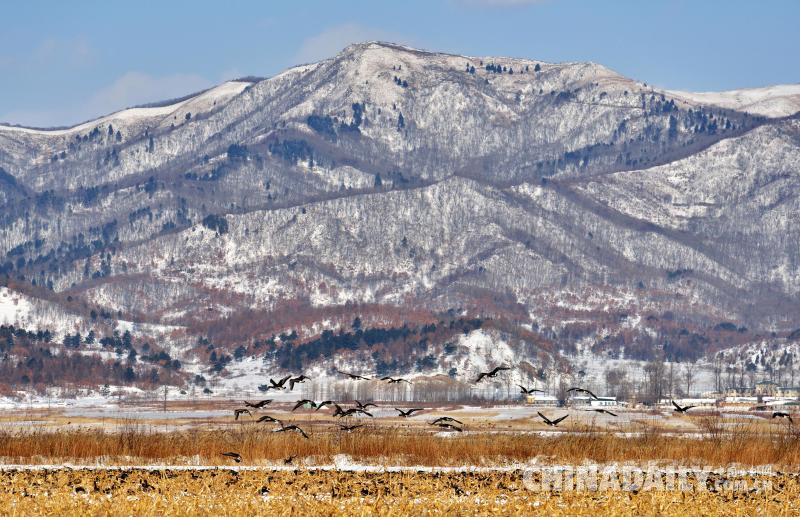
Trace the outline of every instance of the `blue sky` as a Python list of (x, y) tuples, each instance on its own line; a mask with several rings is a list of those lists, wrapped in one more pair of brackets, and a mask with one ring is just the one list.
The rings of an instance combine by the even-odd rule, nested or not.
[(278, 1), (140, 0), (135, 2), (85, 0), (73, 2), (35, 0), (4, 4), (0, 21), (0, 121), (39, 126), (72, 124), (131, 105), (180, 96), (235, 77), (248, 75), (269, 76), (293, 64), (314, 61), (334, 54), (349, 43), (374, 39), (398, 42), (427, 49), (474, 55), (502, 55), (554, 61), (596, 61), (628, 76), (667, 88), (707, 91), (800, 82), (800, 2), (788, 0), (616, 0), (412, 0), (396, 1), (358, 0)]

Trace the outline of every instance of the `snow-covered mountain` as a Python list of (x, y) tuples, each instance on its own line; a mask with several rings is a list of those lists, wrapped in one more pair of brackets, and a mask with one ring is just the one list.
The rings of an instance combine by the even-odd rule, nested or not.
[[(255, 355), (259, 340), (296, 331), (300, 341), (315, 339), (324, 330), (342, 331), (355, 317), (380, 328), (466, 317), (496, 322), (483, 336), (529, 345), (517, 358), (532, 361), (530, 347), (548, 354), (587, 343), (599, 353), (646, 356), (663, 350), (679, 358), (767, 337), (782, 339), (800, 325), (800, 190), (800, 84), (703, 95), (657, 89), (593, 63), (554, 63), (512, 58), (456, 56), (373, 42), (350, 46), (332, 59), (291, 69), (265, 80), (233, 81), (181, 100), (125, 110), (68, 129), (42, 130), (0, 125), (0, 248), (5, 258), (2, 270), (16, 286), (34, 285), (88, 329), (90, 311), (135, 324), (145, 338), (157, 334), (163, 345), (202, 372), (209, 340), (229, 351), (241, 345)], [(436, 349), (437, 370), (448, 371), (446, 354)], [(294, 343), (278, 338), (275, 347)]]

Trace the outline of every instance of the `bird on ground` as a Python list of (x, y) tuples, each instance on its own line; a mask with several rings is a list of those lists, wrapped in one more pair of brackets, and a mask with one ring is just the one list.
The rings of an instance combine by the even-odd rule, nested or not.
[(298, 456), (294, 455), (290, 455), (290, 456), (286, 458), (283, 461), (285, 466), (286, 465), (291, 465), (296, 457)]
[(271, 403), (273, 401), (270, 399), (266, 399), (261, 401), (253, 402), (243, 401), (244, 405), (249, 408), (258, 409), (262, 408), (266, 405)]
[(363, 427), (363, 424), (348, 425), (344, 425), (340, 424), (340, 426), (339, 426), (341, 430), (346, 432), (350, 432), (361, 427)]
[(458, 427), (458, 426), (448, 423), (439, 423), (434, 425), (443, 429), (445, 429), (452, 430), (458, 432), (463, 432), (463, 429)]
[(671, 401), (672, 403), (675, 407), (674, 411), (680, 413), (685, 413), (690, 409), (697, 406), (689, 405), (682, 407), (673, 401)]
[(413, 413), (419, 411), (423, 411), (423, 409), (421, 408), (414, 408), (406, 410), (404, 410), (397, 408), (393, 408), (399, 412), (399, 416), (402, 417), (406, 418), (412, 416)]
[(293, 390), (295, 384), (302, 383), (306, 382), (305, 381), (310, 379), (310, 378), (306, 376), (301, 374), (300, 376), (293, 378), (292, 377), (289, 381), (289, 391)]
[(445, 416), (446, 417), (440, 417), (431, 422), (432, 426), (442, 422), (451, 422), (463, 425), (463, 422), (460, 421), (454, 418)]
[(232, 459), (237, 463), (241, 463), (242, 459), (240, 454), (235, 452), (224, 452), (220, 454), (227, 457), (228, 457)]
[(273, 417), (268, 415), (265, 415), (260, 417), (257, 421), (257, 423), (272, 422), (282, 425), (282, 421)]
[(772, 418), (784, 418), (788, 419), (789, 422), (793, 424), (793, 420), (790, 414), (789, 414), (785, 412), (776, 411), (772, 413)]
[(271, 386), (268, 387), (268, 389), (272, 389), (281, 390), (283, 389), (286, 382), (287, 381), (291, 378), (291, 375), (290, 375), (283, 378), (278, 381), (276, 381), (271, 378), (269, 380)]
[(521, 389), (520, 393), (528, 395), (528, 394), (532, 394), (536, 392), (540, 392), (544, 393), (544, 391), (539, 389), (531, 388), (527, 388), (521, 385), (517, 384), (517, 386)]
[(488, 372), (480, 372), (478, 377), (475, 382), (479, 382), (485, 378), (495, 378), (500, 371), (510, 370), (510, 367), (503, 366), (499, 366)]
[(377, 404), (368, 402), (367, 403), (363, 403), (357, 400), (355, 400), (356, 406), (360, 409), (367, 409), (370, 407), (377, 407)]
[(271, 431), (275, 433), (284, 432), (295, 431), (301, 434), (304, 438), (309, 439), (308, 435), (299, 427), (296, 425), (292, 424), (287, 426), (282, 426), (278, 429)]
[(240, 415), (244, 414), (245, 413), (249, 415), (250, 416), (252, 416), (252, 413), (247, 409), (235, 409), (234, 412), (235, 420), (239, 421), (238, 420)]
[(325, 400), (327, 401), (323, 401), (318, 404), (317, 403), (316, 411), (317, 411), (325, 406), (330, 405), (335, 405), (335, 403), (334, 402), (330, 400)]
[(607, 414), (613, 417), (617, 417), (618, 415), (608, 410), (600, 408), (597, 408), (593, 409), (589, 409), (586, 411), (590, 411), (599, 413), (603, 414)]
[(337, 372), (347, 376), (348, 377), (352, 380), (372, 380), (368, 377), (366, 377), (351, 373), (340, 371)]
[(554, 420), (549, 419), (541, 413), (537, 411), (537, 413), (544, 421), (548, 426), (556, 427), (560, 422), (564, 420), (569, 416), (568, 414)]
[(568, 388), (567, 392), (577, 392), (584, 393), (588, 394), (592, 399), (599, 400), (597, 396), (594, 393), (587, 389), (576, 387), (574, 387), (569, 389)]
[(405, 379), (401, 378), (395, 378), (388, 376), (382, 378), (379, 380), (383, 380), (388, 381), (388, 384), (398, 383), (405, 382), (409, 384), (413, 384), (411, 382)]
[(310, 405), (311, 409), (317, 408), (317, 404), (313, 401), (308, 399), (304, 399), (297, 401), (296, 405), (293, 407), (292, 411), (294, 411), (299, 408), (305, 405)]
[[(365, 410), (358, 408), (349, 408), (338, 413), (339, 418), (342, 418), (357, 414), (363, 414), (370, 417), (373, 417), (373, 415)], [(334, 413), (335, 416), (337, 413)]]

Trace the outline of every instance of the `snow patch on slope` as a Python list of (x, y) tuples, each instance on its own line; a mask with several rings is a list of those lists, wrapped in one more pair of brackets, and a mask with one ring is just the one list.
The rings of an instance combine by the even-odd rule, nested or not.
[(743, 89), (718, 92), (689, 92), (673, 90), (663, 90), (663, 93), (679, 98), (691, 103), (700, 104), (712, 104), (723, 108), (732, 109), (771, 118), (778, 118), (792, 115), (800, 111), (800, 84), (788, 84), (759, 88)]

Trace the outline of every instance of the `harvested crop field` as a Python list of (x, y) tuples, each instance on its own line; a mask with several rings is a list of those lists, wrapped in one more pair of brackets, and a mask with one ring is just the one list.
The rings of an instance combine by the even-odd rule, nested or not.
[(523, 470), (440, 470), (432, 469), (389, 471), (302, 469), (171, 468), (75, 469), (53, 467), (35, 469), (6, 467), (0, 474), (0, 513), (10, 515), (96, 515), (100, 514), (131, 515), (177, 514), (182, 515), (249, 515), (273, 513), (310, 515), (357, 514), (482, 514), (511, 515), (536, 513), (552, 515), (592, 515), (601, 507), (608, 514), (663, 514), (750, 515), (756, 514), (795, 515), (800, 511), (800, 485), (796, 476), (785, 474), (768, 475), (770, 488), (766, 490), (742, 489), (737, 483), (751, 484), (764, 478), (757, 474), (738, 476), (711, 476), (700, 489), (697, 479), (690, 477), (691, 491), (647, 489), (647, 487), (588, 490), (537, 491), (529, 485), (541, 482), (540, 473), (528, 478)]

